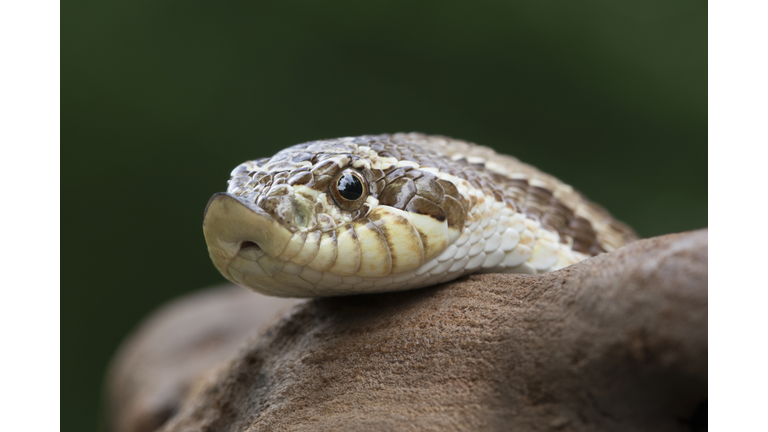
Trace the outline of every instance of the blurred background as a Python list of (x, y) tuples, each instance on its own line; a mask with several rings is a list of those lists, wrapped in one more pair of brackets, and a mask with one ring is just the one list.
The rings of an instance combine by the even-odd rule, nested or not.
[(707, 226), (707, 2), (688, 0), (483, 1), (465, 2), (360, 1), (208, 2), (194, 0), (114, 1), (72, 0), (62, 7), (62, 243), (62, 430), (71, 431), (98, 430), (104, 374), (112, 354), (140, 320), (163, 303), (191, 291), (224, 281), (208, 259), (201, 227), (204, 206), (211, 194), (225, 189), (229, 171), (242, 161), (272, 154), (289, 145), (320, 138), (405, 131), (442, 134), (487, 145), (529, 162), (571, 184), (647, 237)]

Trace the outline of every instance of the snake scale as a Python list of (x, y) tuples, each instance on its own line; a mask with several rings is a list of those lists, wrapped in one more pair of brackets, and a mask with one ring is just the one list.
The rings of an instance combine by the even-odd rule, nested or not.
[(232, 171), (226, 192), (215, 194), (208, 203), (202, 227), (212, 262), (228, 280), (264, 294), (285, 297), (316, 297), (407, 290), (444, 282), (475, 272), (540, 273), (556, 270), (601, 253), (618, 248), (638, 238), (632, 230), (566, 184), (510, 156), (497, 154), (493, 149), (445, 137), (411, 133), (317, 140), (286, 148), (272, 157), (245, 162)]

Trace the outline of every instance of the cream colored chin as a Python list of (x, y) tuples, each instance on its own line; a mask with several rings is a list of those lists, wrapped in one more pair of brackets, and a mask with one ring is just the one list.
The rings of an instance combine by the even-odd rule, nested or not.
[(203, 225), (203, 229), (210, 256), (215, 266), (225, 277), (238, 283), (242, 283), (234, 280), (228, 269), (230, 262), (237, 256), (241, 249), (241, 245), (246, 242), (251, 242), (257, 245), (264, 253), (275, 256), (279, 255), (285, 248), (291, 237), (291, 233), (259, 208), (248, 206), (229, 194), (223, 193), (218, 193), (211, 198), (206, 209)]

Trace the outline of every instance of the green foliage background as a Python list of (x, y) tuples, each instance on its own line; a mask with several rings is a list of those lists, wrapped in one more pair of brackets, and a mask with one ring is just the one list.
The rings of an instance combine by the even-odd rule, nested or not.
[(707, 3), (693, 0), (475, 1), (285, 1), (281, 2), (172, 0), (75, 0), (63, 4), (62, 13), (62, 293), (62, 430), (81, 431), (98, 429), (104, 372), (120, 341), (152, 310), (178, 295), (224, 281), (208, 260), (201, 229), (202, 211), (210, 195), (225, 188), (229, 170), (244, 160), (270, 155), (286, 146), (313, 139), (410, 130), (447, 135), (488, 145), (533, 164), (573, 185), (648, 237), (707, 226)]

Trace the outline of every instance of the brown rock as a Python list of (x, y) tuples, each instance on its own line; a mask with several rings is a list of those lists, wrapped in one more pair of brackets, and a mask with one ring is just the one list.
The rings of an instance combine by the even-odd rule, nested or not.
[(687, 431), (706, 430), (707, 364), (707, 230), (641, 240), (619, 250), (547, 275), (475, 275), (444, 285), (409, 292), (297, 301), (289, 313), (257, 337), (247, 338), (281, 301), (230, 288), (186, 298), (158, 312), (123, 348), (113, 364), (109, 390), (110, 419), (114, 431), (227, 431), (288, 430), (430, 430)]
[(153, 431), (161, 426), (176, 412), (180, 401), (194, 383), (201, 383), (215, 375), (216, 368), (224, 364), (235, 355), (249, 336), (253, 336), (263, 324), (272, 322), (291, 305), (292, 300), (255, 295), (242, 288), (229, 286), (190, 294), (166, 306), (145, 321), (121, 348), (113, 361), (108, 378), (108, 405), (110, 430), (117, 432), (136, 432)]

